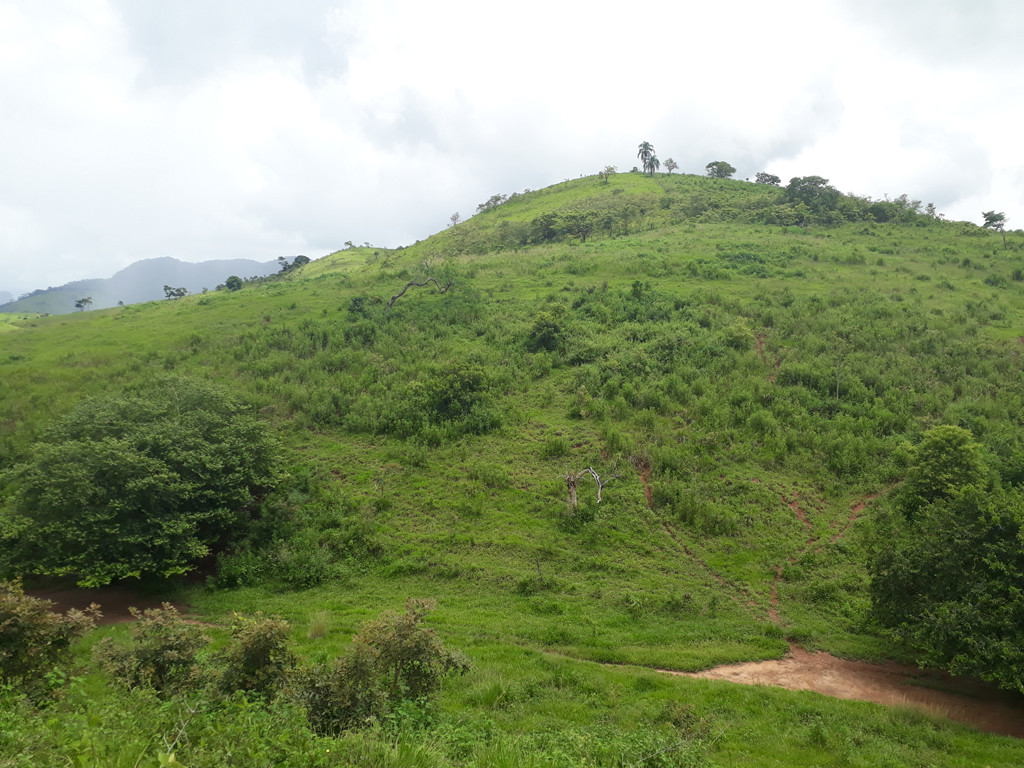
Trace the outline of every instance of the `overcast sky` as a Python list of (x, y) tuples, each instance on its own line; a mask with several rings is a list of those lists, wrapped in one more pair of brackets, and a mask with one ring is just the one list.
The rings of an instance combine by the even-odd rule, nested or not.
[(187, 260), (321, 256), (351, 241), (391, 247), (411, 243), (445, 227), (456, 210), (466, 219), (491, 194), (534, 189), (613, 165), (624, 171), (636, 164), (636, 144), (649, 139), (662, 161), (672, 156), (684, 172), (701, 173), (709, 160), (727, 160), (743, 179), (763, 170), (782, 176), (822, 175), (843, 191), (880, 198), (904, 193), (935, 205), (950, 218), (981, 222), (981, 210), (1005, 211), (1011, 228), (1024, 227), (1024, 4), (1017, 0), (692, 0), (615, 2), (546, 0), (489, 3), (478, 0), (0, 0), (0, 288), (17, 293), (83, 278), (104, 277), (139, 259), (166, 255)]

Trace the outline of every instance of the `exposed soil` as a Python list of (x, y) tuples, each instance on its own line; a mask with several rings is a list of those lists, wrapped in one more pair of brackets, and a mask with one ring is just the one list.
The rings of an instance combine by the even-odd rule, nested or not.
[(810, 652), (792, 645), (790, 651), (783, 659), (727, 665), (695, 673), (660, 670), (669, 674), (708, 679), (718, 679), (743, 684), (776, 686), (794, 690), (808, 690), (837, 698), (873, 702), (889, 706), (907, 706), (941, 715), (985, 731), (1024, 739), (1024, 699), (977, 680), (966, 678), (952, 678), (946, 674), (893, 663), (880, 664), (840, 659), (824, 652)]
[(800, 505), (795, 495), (787, 503), (789, 507), (793, 510), (796, 516), (806, 528), (813, 528), (805, 510)]
[[(25, 589), (25, 594), (38, 598), (53, 601), (55, 611), (62, 613), (72, 608), (83, 610), (92, 603), (99, 604), (102, 615), (96, 624), (107, 625), (125, 623), (135, 620), (128, 608), (133, 607), (143, 610), (161, 607), (164, 601), (150, 596), (142, 597), (138, 591), (123, 587), (106, 587), (97, 589)], [(171, 603), (181, 613), (185, 613), (188, 607), (179, 603)]]
[(649, 508), (653, 508), (653, 497), (652, 488), (650, 484), (650, 478), (652, 470), (650, 464), (644, 460), (634, 456), (633, 463), (635, 468), (640, 474), (647, 506)]

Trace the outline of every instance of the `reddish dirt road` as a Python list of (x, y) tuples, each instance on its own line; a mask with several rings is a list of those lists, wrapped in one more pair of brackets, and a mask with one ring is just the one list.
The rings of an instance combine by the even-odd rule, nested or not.
[(1013, 695), (976, 680), (950, 677), (946, 674), (893, 663), (880, 664), (840, 659), (824, 652), (809, 652), (792, 645), (790, 652), (784, 659), (726, 665), (696, 673), (688, 673), (660, 670), (673, 675), (722, 680), (743, 684), (776, 686), (794, 690), (808, 690), (837, 698), (873, 702), (889, 706), (907, 706), (936, 713), (985, 731), (1024, 739), (1024, 697)]

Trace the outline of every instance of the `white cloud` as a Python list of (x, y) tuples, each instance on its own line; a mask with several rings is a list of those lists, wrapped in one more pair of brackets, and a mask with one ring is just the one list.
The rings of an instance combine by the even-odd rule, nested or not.
[(978, 218), (981, 208), (1005, 210), (1012, 223), (1024, 221), (1023, 159), (1016, 132), (1022, 62), (1017, 52), (1024, 15), (1012, 2), (887, 2), (863, 0), (698, 3), (525, 1), (513, 7), (458, 0), (355, 0), (180, 2), (157, 5), (126, 0), (47, 3), (0, 1), (0, 238), (0, 288), (17, 291), (112, 273), (135, 259), (165, 255), (189, 259), (320, 255), (349, 240), (395, 246), (441, 229), (455, 209), (467, 216), (491, 194), (542, 186), (614, 163), (624, 170), (635, 164), (635, 145), (645, 138), (689, 172), (700, 172), (709, 160), (726, 159), (745, 177), (764, 169), (782, 176), (823, 174), (841, 189), (879, 197), (907, 192), (957, 217)]

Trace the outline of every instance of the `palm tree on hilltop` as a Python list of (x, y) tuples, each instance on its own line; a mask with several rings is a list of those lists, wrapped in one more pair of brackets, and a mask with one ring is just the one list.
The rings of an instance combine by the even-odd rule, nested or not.
[(645, 160), (643, 164), (644, 171), (651, 176), (659, 169), (661, 164), (658, 158), (653, 154)]
[(642, 166), (646, 169), (651, 158), (655, 156), (655, 150), (652, 144), (647, 141), (642, 141), (638, 147), (638, 159), (640, 159)]

